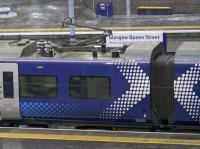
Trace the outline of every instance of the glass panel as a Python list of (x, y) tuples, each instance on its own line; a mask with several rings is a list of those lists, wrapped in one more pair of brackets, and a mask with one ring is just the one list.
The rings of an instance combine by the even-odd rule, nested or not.
[(4, 98), (14, 98), (14, 94), (13, 79), (13, 72), (3, 72), (3, 92)]
[(56, 77), (50, 76), (20, 76), (20, 96), (27, 97), (56, 97), (57, 95), (57, 81)]
[(111, 94), (110, 85), (110, 78), (106, 77), (80, 77), (76, 76), (78, 77), (71, 77), (70, 80), (70, 96), (74, 98), (91, 99), (110, 99)]

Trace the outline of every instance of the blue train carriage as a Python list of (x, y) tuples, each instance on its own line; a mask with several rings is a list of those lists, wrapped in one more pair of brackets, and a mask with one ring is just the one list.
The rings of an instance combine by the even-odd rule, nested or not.
[(157, 53), (162, 48), (162, 44), (155, 42), (146, 42), (145, 47), (142, 41), (127, 48), (125, 52), (119, 52), (110, 50), (106, 52), (99, 51), (94, 54), (90, 50), (83, 50), (74, 52), (73, 50), (55, 49), (53, 56), (51, 50), (46, 52), (52, 57), (44, 57), (45, 53), (41, 49), (35, 41), (24, 40), (19, 42), (7, 41), (1, 41), (2, 46), (0, 50), (1, 60), (0, 66), (1, 74), (1, 89), (0, 111), (2, 120), (32, 120), (39, 121), (44, 120), (74, 122), (83, 122), (95, 124), (125, 124), (138, 122), (141, 123), (151, 123), (152, 121), (150, 90), (150, 66), (152, 53)]
[(0, 54), (1, 61), (0, 66), (1, 75), (0, 96), (0, 111), (2, 120), (12, 120), (36, 122), (46, 121), (50, 122), (72, 122), (76, 124), (82, 123), (92, 125), (102, 125), (111, 124), (132, 126), (133, 124), (174, 125), (178, 124), (187, 125), (199, 125), (199, 108), (200, 104), (199, 99), (199, 50), (198, 52), (199, 43), (185, 43), (174, 53), (166, 52), (161, 43), (157, 42), (140, 42), (132, 44), (125, 50), (118, 51), (110, 49), (106, 51), (92, 51), (93, 48), (77, 50), (69, 48), (49, 48), (48, 42), (39, 43), (34, 41), (26, 40), (16, 42), (12, 41), (1, 41)]
[(186, 42), (180, 46), (177, 50), (175, 58), (174, 67), (174, 120), (176, 124), (191, 125), (199, 125), (200, 119), (200, 98), (199, 100), (200, 94), (200, 86), (199, 82), (200, 78), (200, 43), (198, 42)]

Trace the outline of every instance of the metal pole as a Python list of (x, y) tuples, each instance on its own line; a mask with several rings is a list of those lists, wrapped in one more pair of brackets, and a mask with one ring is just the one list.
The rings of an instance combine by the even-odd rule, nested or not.
[(95, 12), (95, 0), (93, 0), (93, 12)]
[[(68, 0), (68, 6), (69, 14), (69, 18), (73, 19), (72, 20), (72, 23), (75, 23), (75, 15), (74, 10), (75, 12), (74, 0)], [(75, 42), (76, 41), (75, 26), (73, 25), (68, 26), (70, 27), (70, 40), (71, 42)]]
[(127, 17), (130, 17), (131, 13), (131, 4), (130, 0), (126, 0), (126, 13)]
[(40, 5), (39, 0), (31, 0), (31, 4), (34, 5), (40, 6), (38, 5)]

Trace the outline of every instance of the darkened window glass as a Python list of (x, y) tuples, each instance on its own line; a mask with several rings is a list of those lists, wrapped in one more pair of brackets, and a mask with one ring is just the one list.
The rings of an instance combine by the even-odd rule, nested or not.
[(3, 72), (3, 94), (4, 98), (14, 98), (14, 93), (13, 78), (13, 72)]
[(20, 96), (25, 97), (30, 97), (37, 98), (35, 97), (43, 98), (47, 98), (56, 97), (57, 95), (57, 81), (56, 77), (52, 76), (20, 76)]
[(70, 96), (74, 98), (87, 99), (109, 99), (111, 98), (110, 79), (109, 77), (93, 77), (91, 76), (87, 77), (83, 77), (75, 76), (70, 78)]

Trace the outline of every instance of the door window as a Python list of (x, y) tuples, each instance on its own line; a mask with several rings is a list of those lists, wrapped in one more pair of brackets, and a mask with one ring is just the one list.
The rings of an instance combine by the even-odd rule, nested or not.
[(13, 72), (3, 72), (3, 94), (4, 98), (14, 98), (14, 93), (13, 78)]

